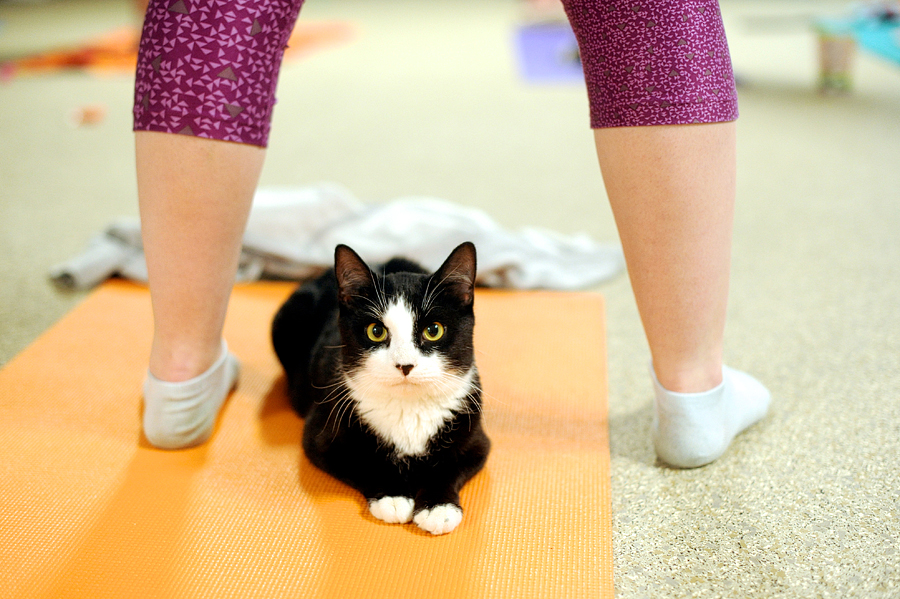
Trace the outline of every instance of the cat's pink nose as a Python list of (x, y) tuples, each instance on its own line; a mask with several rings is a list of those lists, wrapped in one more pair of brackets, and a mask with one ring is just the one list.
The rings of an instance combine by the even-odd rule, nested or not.
[(408, 376), (409, 372), (414, 368), (414, 365), (410, 364), (402, 365), (397, 363), (396, 367), (403, 372), (404, 376)]

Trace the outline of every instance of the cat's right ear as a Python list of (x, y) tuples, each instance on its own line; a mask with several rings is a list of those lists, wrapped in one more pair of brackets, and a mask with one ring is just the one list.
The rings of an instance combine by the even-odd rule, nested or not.
[(335, 248), (335, 272), (339, 289), (339, 300), (343, 303), (348, 303), (355, 297), (361, 295), (362, 290), (373, 285), (374, 281), (374, 276), (370, 269), (354, 250), (342, 244)]

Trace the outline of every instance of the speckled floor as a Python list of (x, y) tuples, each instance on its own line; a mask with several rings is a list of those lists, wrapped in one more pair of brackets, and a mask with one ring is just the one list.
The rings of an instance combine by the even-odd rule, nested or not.
[[(775, 394), (770, 417), (740, 437), (717, 463), (695, 471), (674, 471), (657, 465), (649, 439), (651, 392), (646, 370), (648, 355), (626, 276), (602, 286), (608, 305), (612, 469), (616, 587), (619, 597), (900, 597), (900, 227), (900, 69), (863, 54), (858, 58), (853, 95), (827, 99), (815, 94), (816, 58), (807, 17), (839, 10), (844, 3), (827, 0), (721, 0), (740, 81), (739, 180), (727, 362), (756, 374)], [(302, 18), (351, 20), (359, 26), (355, 42), (313, 54), (284, 68), (263, 185), (300, 185), (326, 180), (340, 182), (365, 200), (379, 201), (409, 194), (428, 194), (483, 208), (508, 228), (538, 224), (564, 232), (582, 231), (611, 242), (617, 238), (594, 157), (583, 90), (576, 86), (526, 87), (515, 74), (510, 38), (520, 12), (514, 0), (310, 0)], [(3, 364), (83, 297), (57, 291), (45, 279), (49, 267), (71, 256), (116, 216), (136, 214), (130, 131), (130, 78), (64, 74), (20, 79), (0, 84), (0, 348)], [(0, 58), (124, 25), (131, 18), (130, 5), (120, 0), (52, 0), (46, 3), (0, 3)], [(72, 127), (67, 117), (74, 108), (92, 103), (108, 106), (107, 119), (93, 127)]]

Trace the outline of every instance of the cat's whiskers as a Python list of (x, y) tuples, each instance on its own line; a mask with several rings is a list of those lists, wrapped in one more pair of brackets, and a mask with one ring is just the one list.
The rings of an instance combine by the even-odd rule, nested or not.
[[(318, 405), (325, 405), (333, 402), (336, 405), (340, 404), (341, 400), (348, 396), (348, 391), (341, 387), (334, 387), (324, 399), (318, 400), (314, 403)], [(333, 405), (332, 409), (334, 409)]]
[[(479, 381), (477, 384), (473, 381), (469, 381), (472, 391), (467, 395), (467, 399), (477, 398), (476, 394), (480, 393), (482, 400), (485, 398), (489, 399), (493, 402), (505, 405), (508, 403), (501, 400), (496, 396), (485, 391)], [(463, 382), (467, 380), (467, 375), (460, 375), (449, 371), (444, 373), (446, 377), (451, 378), (459, 382)], [(484, 412), (484, 401), (478, 401), (478, 411), (483, 414)], [(470, 414), (474, 412), (466, 412)]]
[(481, 390), (480, 385), (476, 385), (466, 377), (447, 372), (436, 385), (442, 385), (446, 390), (446, 395), (450, 395), (459, 389), (460, 384), (467, 384), (469, 388), (462, 403), (460, 413), (469, 414), (483, 413), (483, 407), (481, 403), (478, 399), (478, 394)]
[[(470, 280), (464, 275), (459, 275), (459, 267), (446, 274), (435, 286), (433, 290), (429, 293), (427, 289), (426, 290), (425, 298), (423, 300), (423, 311), (427, 312), (441, 287), (450, 279), (459, 277), (467, 282)], [(430, 279), (428, 285), (430, 286), (431, 281)]]
[[(327, 399), (317, 403), (323, 404), (333, 402), (335, 403), (332, 407), (326, 420), (326, 428), (330, 421), (332, 424), (332, 429), (335, 433), (335, 439), (339, 431), (339, 425), (349, 410), (348, 424), (352, 423), (352, 417), (355, 411), (355, 407), (356, 401), (353, 396), (353, 392), (347, 383), (345, 373), (339, 382), (339, 386), (329, 394)], [(336, 418), (334, 413), (337, 412)]]
[(342, 376), (338, 376), (335, 382), (328, 385), (322, 386), (310, 385), (314, 388), (322, 390), (331, 389), (324, 399), (316, 401), (317, 404), (327, 404), (336, 399), (343, 390), (346, 394), (344, 387), (344, 381)]
[(363, 312), (370, 315), (377, 320), (380, 320), (383, 310), (380, 306), (380, 301), (378, 304), (370, 298), (362, 295), (353, 295), (352, 297), (355, 299), (361, 300), (368, 305)]
[(422, 312), (426, 314), (429, 310), (431, 305), (431, 285), (433, 279), (429, 278), (423, 296), (424, 294), (422, 305)]
[[(314, 389), (321, 390), (332, 389), (341, 385), (341, 381), (339, 381), (326, 385), (322, 385), (322, 386), (311, 383), (310, 384)], [(326, 399), (322, 401), (316, 403), (327, 403), (329, 400), (327, 396)]]
[(342, 398), (343, 401), (337, 404), (340, 408), (336, 419), (334, 423), (334, 428), (336, 435), (337, 433), (339, 424), (343, 419), (345, 414), (348, 414), (348, 426), (352, 421), (352, 416), (354, 412), (354, 406), (355, 402), (348, 391)]
[(484, 408), (483, 404), (480, 400), (478, 393), (481, 389), (476, 389), (467, 394), (466, 398), (467, 400), (464, 404), (466, 407), (464, 413), (472, 415), (484, 415)]
[[(430, 305), (433, 301), (436, 296), (438, 291), (445, 282), (451, 277), (456, 275), (457, 269), (450, 272), (442, 279), (435, 286), (431, 294), (426, 297), (424, 303), (426, 308), (430, 308)], [(429, 279), (429, 284), (431, 282)]]
[(501, 399), (497, 396), (487, 392), (479, 384), (478, 391), (482, 394), (481, 408), (483, 414), (484, 408), (484, 399), (488, 399), (493, 403), (504, 405), (504, 406), (509, 405), (509, 402)]
[[(422, 312), (427, 313), (431, 308), (438, 291), (439, 285), (438, 283), (433, 289), (427, 290), (424, 298), (422, 304)], [(430, 279), (428, 285), (432, 285)]]
[(348, 390), (344, 388), (336, 388), (331, 391), (327, 397), (323, 400), (316, 402), (319, 405), (324, 405), (329, 403), (333, 403), (332, 407), (329, 413), (329, 418), (326, 420), (329, 421), (337, 408), (339, 414), (343, 410), (339, 408), (347, 401), (352, 401), (352, 398)]
[[(380, 310), (380, 314), (384, 314), (387, 310), (387, 302), (385, 290), (385, 278), (376, 276), (370, 271), (376, 294), (376, 299), (379, 301), (377, 306)], [(377, 316), (377, 318), (381, 318), (381, 316)], [(380, 280), (380, 286), (378, 285)]]
[(364, 309), (364, 313), (368, 314), (377, 320), (381, 320), (387, 309), (387, 304), (383, 285), (383, 281), (379, 284), (378, 278), (373, 276), (372, 281), (375, 292), (375, 299), (358, 294), (351, 296), (355, 299), (361, 300), (368, 306)]
[(449, 393), (457, 389), (462, 385), (468, 383), (468, 377), (459, 375), (448, 371), (444, 371), (438, 376), (433, 379), (433, 384), (438, 387), (445, 389)]
[(431, 287), (432, 279), (429, 279), (425, 295), (422, 302), (423, 312), (428, 312), (431, 308), (434, 301), (437, 297), (441, 286), (446, 279), (446, 277), (441, 281), (436, 283), (432, 289)]
[[(353, 412), (352, 410), (352, 406), (354, 402), (348, 391), (346, 392), (339, 398), (339, 400), (329, 413), (325, 428), (327, 428), (329, 422), (332, 423), (331, 427), (334, 432), (334, 436), (332, 440), (336, 439), (340, 429), (340, 424), (343, 419), (345, 413), (350, 409), (350, 418), (348, 418), (348, 425), (351, 421)], [(335, 414), (336, 409), (337, 413), (336, 417), (332, 418)]]

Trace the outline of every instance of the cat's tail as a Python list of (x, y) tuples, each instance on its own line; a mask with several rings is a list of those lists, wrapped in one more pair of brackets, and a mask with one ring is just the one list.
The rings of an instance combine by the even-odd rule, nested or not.
[(272, 323), (271, 336), (273, 347), (278, 358), (284, 369), (287, 379), (288, 393), (292, 406), (300, 416), (306, 416), (312, 401), (309, 368), (313, 349), (322, 332), (324, 326), (336, 305), (337, 286), (333, 271), (304, 284), (293, 293), (277, 312)]

